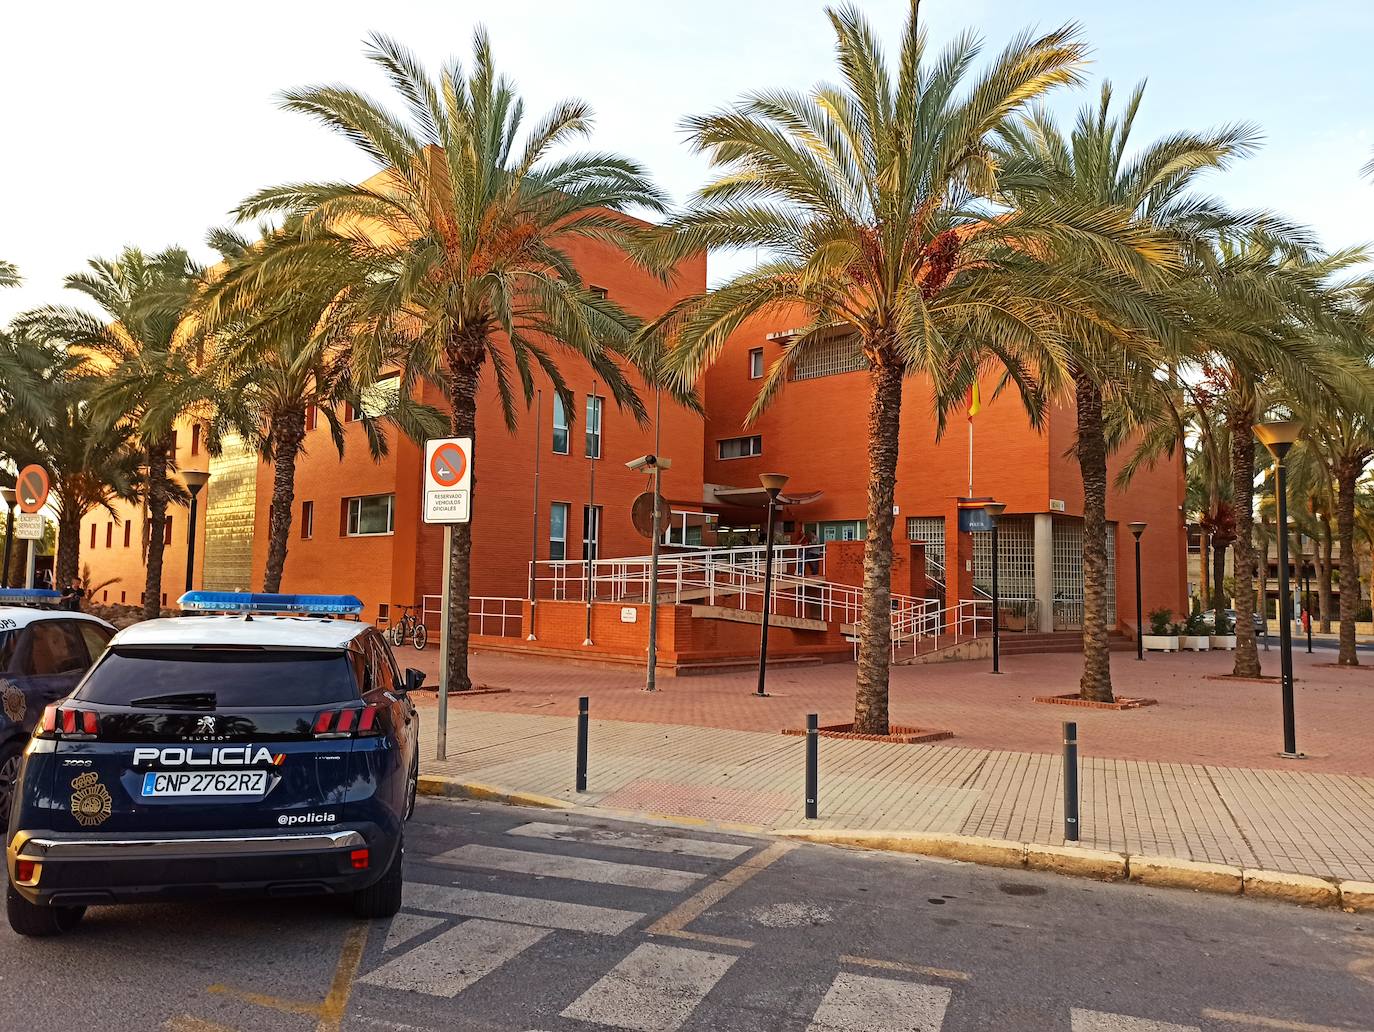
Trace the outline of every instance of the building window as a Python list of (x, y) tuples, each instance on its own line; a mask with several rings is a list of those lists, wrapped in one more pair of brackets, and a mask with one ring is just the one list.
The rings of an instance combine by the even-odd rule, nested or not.
[(763, 378), (764, 373), (763, 348), (755, 348), (749, 350), (748, 354), (749, 362), (749, 375), (751, 379)]
[(593, 285), (588, 285), (588, 292), (598, 299), (606, 299), (608, 296), (608, 290), (604, 287)]
[(124, 536), (123, 544), (125, 548), (131, 547), (131, 538), (132, 520), (124, 520)]
[(172, 430), (170, 437), (170, 451), (172, 456), (175, 456), (178, 445), (178, 431)]
[(113, 522), (107, 522), (105, 547), (110, 549), (113, 545)]
[(97, 530), (97, 525), (93, 522), (90, 528), (90, 543), (89, 547), (93, 549), (96, 547)]
[(363, 414), (372, 419), (378, 419), (396, 410), (399, 402), (400, 388), (399, 373), (382, 376), (361, 392), (360, 401)]
[(554, 397), (552, 450), (556, 454), (569, 454), (569, 433), (567, 412), (561, 395), (555, 393)]
[(745, 437), (718, 440), (718, 458), (723, 459), (730, 459), (762, 455), (761, 435), (754, 435)]
[(830, 338), (811, 343), (803, 354), (797, 358), (791, 368), (790, 379), (797, 381), (863, 370), (867, 363), (855, 336), (851, 334), (841, 334)]
[(562, 561), (566, 559), (567, 524), (570, 507), (568, 503), (554, 502), (551, 507), (550, 518), (550, 532), (549, 555), (551, 561)]
[(191, 456), (200, 455), (201, 435), (202, 432), (200, 424), (197, 424), (192, 426), (191, 451)]
[(393, 530), (394, 495), (388, 495), (347, 498), (347, 513), (346, 532), (347, 536), (371, 536), (392, 534)]
[(587, 416), (585, 436), (586, 454), (588, 458), (600, 458), (602, 445), (601, 436), (603, 399), (593, 395), (588, 395), (586, 411)]
[(310, 539), (313, 535), (313, 523), (314, 505), (313, 501), (302, 501), (300, 536), (303, 539)]
[(583, 506), (583, 543), (582, 556), (584, 560), (590, 560), (594, 561), (599, 558), (599, 542), (602, 506)]
[(126, 591), (121, 589), (120, 596), (120, 603), (123, 604), (126, 602)]
[(307, 407), (305, 415), (305, 431), (313, 431), (318, 424), (318, 407), (312, 404)]
[(164, 545), (171, 545), (173, 536), (173, 518), (170, 514), (165, 517), (164, 532)]
[(385, 603), (378, 603), (378, 614), (377, 623), (379, 626), (389, 624), (389, 604)]

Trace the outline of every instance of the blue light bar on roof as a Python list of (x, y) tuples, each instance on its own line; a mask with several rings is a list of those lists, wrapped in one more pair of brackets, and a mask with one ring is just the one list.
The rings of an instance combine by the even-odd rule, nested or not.
[(209, 591), (200, 590), (184, 593), (178, 601), (183, 610), (226, 613), (239, 613), (341, 615), (359, 615), (364, 608), (361, 600), (352, 595), (282, 594)]
[(63, 593), (50, 589), (28, 588), (5, 588), (0, 590), (0, 604), (21, 605), (47, 605), (54, 604), (60, 601)]

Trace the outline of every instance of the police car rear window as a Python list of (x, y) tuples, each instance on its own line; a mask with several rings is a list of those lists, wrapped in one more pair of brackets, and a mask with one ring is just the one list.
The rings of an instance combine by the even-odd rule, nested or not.
[(227, 709), (251, 707), (310, 707), (351, 701), (360, 698), (349, 660), (345, 652), (235, 649), (172, 649), (162, 650), (115, 648), (90, 673), (75, 696), (83, 701), (107, 705), (175, 709)]

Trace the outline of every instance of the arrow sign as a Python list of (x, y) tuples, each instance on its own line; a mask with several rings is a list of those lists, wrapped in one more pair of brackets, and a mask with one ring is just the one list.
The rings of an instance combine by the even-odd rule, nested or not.
[(467, 523), (470, 518), (470, 509), (472, 438), (453, 438), (427, 441), (426, 446), (423, 517), (426, 523), (437, 524)]
[(463, 479), (466, 472), (467, 464), (466, 456), (462, 448), (454, 442), (445, 442), (436, 449), (430, 461), (430, 470), (433, 480), (444, 487), (457, 487)]
[(16, 480), (16, 491), (18, 507), (21, 513), (36, 514), (42, 509), (48, 498), (50, 487), (49, 477), (45, 469), (37, 464), (30, 464), (20, 471)]

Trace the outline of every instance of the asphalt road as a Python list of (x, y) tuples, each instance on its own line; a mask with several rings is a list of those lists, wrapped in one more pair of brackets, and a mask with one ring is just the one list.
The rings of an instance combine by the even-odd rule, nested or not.
[(0, 931), (0, 1029), (231, 1031), (235, 1030), (566, 1032), (631, 1029), (641, 1032), (966, 1032), (977, 1031), (1133, 1032), (1374, 1030), (1374, 914), (1362, 916), (805, 845), (685, 827), (600, 820), (585, 815), (427, 800), (409, 827), (407, 906), (392, 923), (357, 924), (334, 902), (313, 900), (94, 909), (75, 932), (60, 940), (25, 940)]

